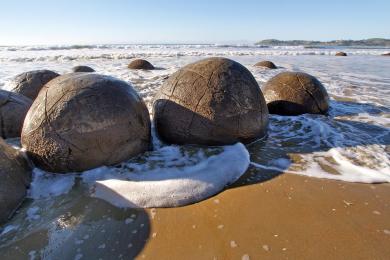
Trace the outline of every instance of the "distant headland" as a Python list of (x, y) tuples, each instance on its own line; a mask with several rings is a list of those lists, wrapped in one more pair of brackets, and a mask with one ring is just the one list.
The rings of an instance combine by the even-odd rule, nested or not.
[(260, 41), (255, 43), (256, 45), (279, 46), (336, 46), (359, 46), (386, 47), (390, 47), (390, 39), (378, 38), (370, 38), (372, 39), (354, 40), (342, 40), (322, 41), (318, 41), (296, 40), (286, 40), (286, 41), (274, 39), (268, 39)]

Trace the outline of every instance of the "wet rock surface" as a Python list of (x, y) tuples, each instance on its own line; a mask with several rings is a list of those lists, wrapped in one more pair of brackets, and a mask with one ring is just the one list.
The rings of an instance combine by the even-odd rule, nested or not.
[(307, 113), (318, 114), (323, 114), (327, 112), (329, 108), (329, 97), (325, 88), (316, 78), (306, 73), (298, 72), (283, 72), (270, 79), (264, 86), (263, 89), (264, 96), (267, 102), (268, 109), (271, 114), (288, 115), (298, 115)]
[(12, 91), (23, 95), (33, 100), (34, 100), (43, 86), (51, 80), (59, 76), (59, 74), (55, 72), (48, 70), (35, 70), (27, 72), (17, 75), (13, 80), (11, 84), (12, 84)]
[(0, 179), (1, 177), (0, 186), (0, 224), (1, 224), (8, 220), (19, 206), (23, 200), (26, 194), (27, 188), (31, 180), (31, 173), (27, 162), (20, 152), (9, 145), (0, 137)]
[(47, 84), (34, 102), (26, 117), (22, 133), (22, 145), (37, 166), (52, 172), (61, 172), (82, 171), (104, 165), (112, 165), (128, 159), (148, 149), (150, 140), (150, 123), (149, 114), (143, 101), (129, 84), (115, 78), (96, 74), (82, 73), (74, 73), (61, 76)]
[(0, 137), (5, 138), (9, 138), (20, 137), (24, 119), (32, 103), (30, 99), (20, 94), (15, 93), (0, 89)]
[(268, 123), (268, 112), (263, 95), (256, 81), (250, 72), (243, 66), (235, 61), (224, 58), (208, 58), (184, 67), (169, 77), (161, 88), (154, 101), (154, 120), (159, 136), (164, 140), (171, 143), (186, 144), (218, 145), (239, 142), (247, 143), (264, 136), (266, 132)]
[(72, 68), (72, 72), (94, 72), (96, 71), (92, 68), (88, 66), (80, 65), (81, 66), (76, 66)]
[(269, 61), (261, 61), (255, 64), (256, 67), (263, 67), (271, 69), (275, 69), (277, 68), (276, 66), (273, 62)]
[(149, 70), (152, 70), (156, 68), (151, 64), (151, 63), (146, 60), (142, 59), (137, 59), (133, 60), (129, 63), (128, 68), (131, 69)]

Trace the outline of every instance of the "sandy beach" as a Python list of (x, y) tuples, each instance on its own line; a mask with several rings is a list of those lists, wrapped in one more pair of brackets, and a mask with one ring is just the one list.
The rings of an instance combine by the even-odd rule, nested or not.
[(157, 209), (153, 215), (148, 211), (151, 221), (151, 226), (149, 239), (137, 258), (142, 259), (316, 259), (388, 259), (390, 252), (390, 205), (389, 201), (390, 189), (389, 184), (372, 185), (338, 182), (330, 180), (321, 180), (288, 174), (284, 174), (265, 182), (230, 188), (222, 193), (203, 202), (184, 207), (171, 209)]

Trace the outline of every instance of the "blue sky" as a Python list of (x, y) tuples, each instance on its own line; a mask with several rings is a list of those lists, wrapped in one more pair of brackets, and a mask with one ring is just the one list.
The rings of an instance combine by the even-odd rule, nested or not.
[(353, 1), (331, 0), (322, 1), (296, 0), (270, 0), (266, 1), (256, 0), (198, 0), (194, 1), (176, 0), (66, 0), (0, 0), (0, 45), (55, 44), (127, 43), (250, 43), (263, 39), (274, 38), (288, 40), (293, 39), (320, 40), (343, 39), (358, 39), (376, 37), (390, 38), (390, 0)]

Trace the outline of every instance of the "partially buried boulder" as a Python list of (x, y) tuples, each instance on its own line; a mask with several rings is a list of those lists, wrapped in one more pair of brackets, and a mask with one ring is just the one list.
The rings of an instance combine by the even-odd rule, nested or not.
[(12, 215), (21, 203), (26, 195), (27, 189), (31, 180), (31, 170), (25, 158), (15, 149), (6, 143), (0, 138), (0, 211), (0, 224), (1, 224), (8, 220)]
[(129, 69), (133, 69), (148, 70), (152, 70), (156, 68), (149, 62), (143, 59), (134, 59), (136, 60), (132, 60), (128, 66)]
[(11, 83), (13, 92), (19, 93), (33, 100), (34, 100), (43, 86), (51, 80), (59, 76), (59, 74), (55, 72), (48, 70), (35, 70), (20, 74), (15, 77)]
[(113, 165), (128, 159), (148, 149), (150, 142), (150, 120), (148, 111), (144, 103), (132, 86), (125, 82), (112, 77), (88, 73), (72, 73), (56, 78), (44, 87), (34, 102), (26, 117), (22, 132), (22, 145), (26, 150), (29, 156), (37, 166), (51, 172), (59, 172), (82, 171), (104, 165)]
[(338, 52), (334, 55), (337, 56), (347, 56), (347, 53), (343, 52)]
[(283, 72), (270, 79), (264, 86), (263, 89), (264, 96), (267, 102), (268, 109), (271, 114), (288, 115), (297, 115), (307, 113), (311, 113), (315, 114), (327, 112), (329, 107), (329, 97), (326, 90), (320, 82), (314, 77), (308, 74), (300, 72)]
[(256, 67), (264, 67), (270, 69), (275, 69), (277, 68), (275, 64), (273, 62), (269, 61), (261, 61), (255, 64)]
[(72, 68), (72, 72), (95, 72), (95, 70), (88, 66), (87, 66), (79, 65), (81, 66), (76, 66)]
[(268, 122), (268, 112), (262, 92), (252, 74), (242, 65), (232, 60), (224, 58), (208, 58), (184, 67), (169, 77), (162, 86), (154, 101), (154, 120), (158, 134), (162, 139), (170, 143), (185, 144), (217, 145), (230, 144), (237, 142), (247, 143), (262, 137), (266, 134)]
[(0, 90), (0, 136), (3, 138), (9, 138), (20, 137), (21, 132), (24, 120), (27, 113), (32, 103), (30, 99), (20, 94), (11, 92), (4, 90)]

